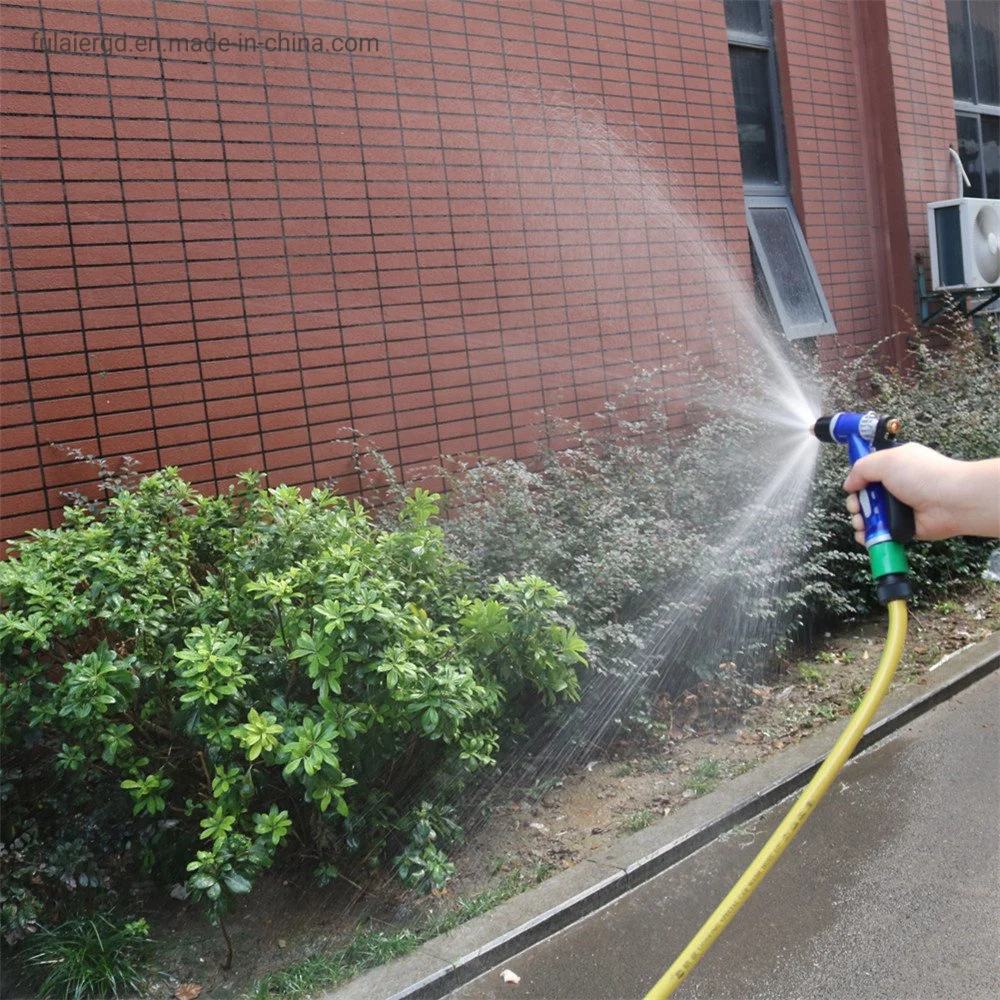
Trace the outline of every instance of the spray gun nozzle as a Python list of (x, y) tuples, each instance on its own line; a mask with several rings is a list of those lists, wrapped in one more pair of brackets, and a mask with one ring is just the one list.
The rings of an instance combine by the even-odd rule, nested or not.
[(898, 417), (880, 416), (874, 412), (860, 413), (851, 413), (839, 412), (832, 415), (819, 417), (810, 429), (817, 439), (824, 443), (850, 445), (852, 437), (867, 442), (867, 446), (851, 456), (852, 462), (872, 447), (878, 449), (891, 446), (895, 437), (901, 429), (902, 423)]
[(836, 443), (830, 432), (831, 422), (835, 419), (831, 416), (822, 416), (818, 418), (810, 429), (812, 434), (820, 441), (826, 443)]
[[(914, 533), (913, 510), (901, 503), (879, 483), (870, 483), (857, 493), (865, 525), (865, 542), (868, 547), (879, 598), (883, 602), (911, 595), (906, 558), (901, 543), (911, 540)], [(895, 443), (895, 437), (901, 428), (901, 421), (895, 417), (881, 417), (875, 413), (840, 412), (817, 418), (811, 432), (823, 443), (846, 445), (851, 464), (874, 451), (892, 447)]]

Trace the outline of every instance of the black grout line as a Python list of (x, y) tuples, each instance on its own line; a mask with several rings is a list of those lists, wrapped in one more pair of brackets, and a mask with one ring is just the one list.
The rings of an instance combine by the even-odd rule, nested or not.
[[(24, 424), (9, 425), (11, 429), (16, 426), (29, 426), (33, 428), (34, 445), (37, 467), (40, 473), (42, 494), (45, 499), (45, 514), (48, 528), (53, 527), (52, 511), (48, 504), (48, 485), (46, 479), (47, 468), (43, 458), (41, 437), (39, 433), (40, 426), (36, 418), (33, 388), (33, 381), (30, 376), (28, 350), (21, 320), (17, 274), (17, 270), (12, 266), (10, 270), (11, 278), (11, 288), (15, 309), (18, 332), (25, 371), (25, 382), (30, 420)], [(6, 252), (10, 256), (10, 229), (7, 218), (6, 200), (0, 196), (0, 222), (3, 228), (7, 245)], [(28, 490), (14, 493), (7, 489), (4, 493), (8, 498), (26, 493), (35, 494), (37, 490)], [(0, 181), (0, 194), (2, 194), (2, 181)], [(7, 471), (15, 471), (8, 466)]]
[[(437, 122), (437, 147), (441, 152), (441, 174), (445, 188), (446, 210), (450, 225), (447, 232), (442, 234), (450, 244), (450, 252), (457, 264), (458, 254), (454, 226), (455, 214), (452, 210), (452, 200), (446, 193), (450, 182), (444, 137), (444, 131), (441, 127), (442, 107), (439, 91), (436, 67), (432, 65), (430, 75), (433, 92), (433, 104)], [(426, 289), (432, 287), (432, 283), (423, 281), (420, 275), (419, 261), (417, 267), (418, 274), (417, 283), (424, 340), (432, 411), (436, 413), (438, 408), (436, 383), (439, 383), (441, 370), (432, 362), (431, 337), (428, 327), (430, 319), (428, 315)], [(416, 221), (418, 217), (411, 200), (409, 206), (411, 233), (417, 233)], [(439, 428), (435, 428), (434, 434), (429, 436), (436, 442), (436, 454), (441, 456), (442, 448)], [(410, 152), (403, 143), (404, 172), (408, 180)], [(397, 112), (399, 116), (399, 84), (394, 60), (393, 67), (395, 82)], [(465, 306), (460, 293), (455, 297), (460, 319), (464, 313)], [(429, 11), (425, 5), (423, 12), (423, 18), (429, 38), (430, 34)], [(468, 337), (463, 335), (463, 348), (468, 359)], [(399, 448), (400, 471), (403, 472), (403, 449)], [(461, 370), (463, 365), (459, 364), (455, 370)]]
[[(319, 481), (313, 432), (308, 413), (299, 324), (299, 310), (294, 308), (295, 296), (289, 259), (289, 241), (284, 210), (285, 199), (281, 197), (274, 128), (273, 107), (270, 98), (264, 54), (264, 49), (258, 49), (264, 98), (263, 105), (267, 113), (267, 127), (270, 140), (271, 163), (283, 252), (283, 273), (287, 290), (287, 297), (292, 306), (289, 316), (295, 345), (294, 352), (298, 362), (297, 367), (302, 419), (296, 429), (304, 429), (306, 445), (313, 482)], [(254, 0), (253, 10), (256, 27), (260, 30), (260, 12), (258, 2)], [(257, 359), (269, 352), (251, 355), (250, 362), (252, 367), (256, 367)], [(267, 452), (264, 448), (263, 432), (261, 437), (262, 453), (262, 464), (266, 464)], [(246, 302), (246, 295), (241, 283), (242, 300)], [(209, 18), (207, 0), (205, 16)], [(282, 432), (293, 428), (281, 428)], [(287, 447), (276, 450), (288, 451)]]
[[(313, 89), (313, 77), (309, 53), (305, 53), (303, 63), (306, 75), (306, 88), (310, 96), (309, 104), (315, 141), (315, 160), (318, 182), (322, 201), (326, 243), (325, 253), (315, 255), (329, 265), (321, 272), (298, 273), (297, 277), (310, 276), (316, 274), (329, 275), (331, 283), (331, 305), (337, 316), (336, 339), (331, 338), (331, 343), (317, 349), (322, 351), (339, 350), (339, 363), (343, 376), (343, 380), (311, 386), (307, 391), (342, 386), (348, 414), (352, 412), (351, 380), (347, 376), (347, 355), (341, 329), (339, 304), (337, 256), (334, 249), (334, 232), (331, 226), (331, 217), (327, 207), (331, 198), (327, 189), (328, 179), (324, 173), (323, 145), (320, 141), (316, 102), (312, 99)], [(299, 9), (300, 22), (305, 33), (305, 17), (304, 8), (300, 2)], [(309, 407), (306, 403), (306, 422), (311, 436), (314, 428), (308, 417)], [(303, 255), (289, 254), (286, 244), (286, 268), (289, 261)], [(313, 332), (317, 329), (330, 330), (327, 322), (321, 327), (302, 332)], [(328, 427), (329, 421), (315, 425)], [(317, 347), (305, 350), (306, 356)], [(329, 478), (324, 476), (323, 481)]]
[[(195, 300), (193, 293), (191, 267), (186, 240), (181, 239), (180, 243), (187, 293), (187, 298), (180, 303), (188, 306), (190, 318), (179, 322), (185, 323), (191, 331), (191, 336), (181, 343), (193, 344), (195, 349), (195, 362), (200, 378), (182, 384), (196, 384), (200, 390), (200, 403), (206, 431), (205, 440), (208, 450), (208, 464), (211, 470), (212, 481), (217, 483), (216, 458), (215, 454), (216, 444), (210, 431), (211, 425), (205, 381), (201, 376), (204, 370), (201, 343), (197, 334)], [(170, 153), (171, 175), (174, 191), (174, 201), (178, 221), (182, 215), (182, 200), (177, 165), (176, 149), (172, 121), (168, 113), (164, 116)], [(160, 82), (165, 100), (166, 92), (165, 65), (160, 57)], [(134, 244), (126, 227), (126, 236), (129, 241), (130, 255)], [(137, 305), (137, 311), (141, 317), (142, 306)], [(156, 21), (154, 5), (154, 26)]]
[[(494, 313), (499, 309), (498, 267), (491, 233), (492, 227), (492, 218), (491, 206), (494, 200), (490, 198), (486, 167), (483, 154), (483, 133), (478, 115), (472, 112), (476, 137), (475, 149), (478, 155), (478, 162), (474, 167), (479, 173), (470, 181), (457, 180), (453, 182), (446, 178), (446, 184), (472, 184), (474, 193), (477, 189), (482, 192), (483, 206), (482, 220), (485, 224), (486, 244), (489, 254), (489, 279), (487, 283), (491, 289), (480, 301), (492, 303)], [(473, 363), (468, 333), (464, 338), (471, 405), (471, 419), (476, 452), (481, 455), (486, 451), (481, 444), (481, 435), (486, 433), (485, 428), (479, 427), (484, 417), (476, 403), (481, 401), (474, 394), (474, 372), (482, 366)], [(490, 31), (498, 39), (502, 38), (499, 16), (499, 7), (493, 7), (497, 17), (496, 23), (490, 22)], [(460, 285), (462, 267), (459, 263), (459, 253), (453, 237), (452, 241), (457, 279)], [(468, 23), (463, 20), (463, 26), (466, 48), (471, 51)], [(435, 105), (439, 110), (440, 104), (435, 83)], [(464, 301), (462, 307), (463, 315), (466, 311)], [(476, 337), (476, 344), (480, 343), (481, 337)], [(479, 269), (482, 265), (470, 265)], [(459, 299), (463, 298), (460, 290)]]
[[(386, 306), (383, 293), (385, 289), (383, 279), (384, 270), (380, 264), (375, 222), (376, 217), (372, 209), (371, 183), (376, 183), (369, 177), (368, 148), (361, 120), (361, 109), (357, 103), (359, 93), (353, 60), (349, 65), (356, 123), (352, 127), (358, 139), (352, 146), (358, 150), (362, 184), (364, 188), (366, 214), (361, 217), (367, 220), (371, 248), (370, 252), (373, 256), (374, 289), (377, 300), (374, 306), (379, 312), (379, 318), (373, 325), (381, 327), (386, 349), (387, 361), (389, 355), (386, 337)], [(398, 456), (401, 452), (399, 420), (394, 403), (389, 399), (392, 416), (392, 449)], [(363, 472), (360, 468), (355, 473), (360, 494), (364, 497), (366, 484)], [(350, 419), (349, 423), (352, 428), (357, 426), (353, 399), (349, 406)], [(417, 287), (418, 302), (422, 301), (422, 291)], [(393, 79), (395, 83), (395, 63), (392, 62)]]
[[(77, 330), (83, 339), (82, 353), (90, 400), (90, 414), (93, 421), (93, 437), (95, 442), (97, 455), (103, 455), (101, 425), (97, 409), (97, 397), (87, 344), (87, 330), (83, 300), (79, 284), (79, 272), (77, 266), (77, 254), (70, 217), (69, 203), (67, 198), (64, 166), (61, 157), (60, 123), (56, 111), (55, 98), (52, 86), (52, 72), (48, 52), (44, 58), (48, 83), (54, 141), (56, 146), (56, 157), (63, 194), (63, 206), (69, 238), (69, 248), (75, 282), (76, 313), (78, 318)], [(43, 0), (38, 0), (37, 6), (40, 24), (44, 31), (45, 15), (45, 8)], [(45, 507), (49, 509), (49, 500), (47, 492), (44, 498)], [(11, 262), (13, 271), (13, 253), (11, 253)], [(63, 310), (70, 313), (75, 310)]]
[[(543, 330), (568, 329), (568, 324), (561, 320), (548, 323), (503, 324), (503, 317), (509, 314), (518, 315), (526, 312), (523, 307), (501, 308), (486, 313), (466, 315), (484, 315), (498, 322), (480, 331), (485, 333), (510, 332), (527, 332), (534, 329)], [(40, 331), (25, 334), (26, 340), (50, 336), (58, 336), (79, 331), (77, 326), (73, 326), (65, 329)], [(203, 343), (218, 343), (245, 339), (243, 332), (218, 336), (200, 338)], [(342, 323), (339, 328), (343, 332), (366, 331), (373, 325), (370, 321), (361, 323)], [(149, 346), (165, 347), (189, 344), (194, 341), (195, 337), (188, 337), (182, 340), (172, 339), (153, 343)], [(89, 327), (89, 333), (112, 333), (116, 331), (131, 329), (128, 324), (109, 327)], [(421, 341), (425, 338), (422, 334), (404, 338), (392, 338), (391, 343), (410, 344)], [(434, 321), (461, 319), (463, 314), (459, 312), (443, 313), (434, 317)], [(275, 318), (288, 315), (284, 313), (247, 313), (243, 314), (252, 319), (270, 317)], [(420, 318), (416, 315), (407, 319), (391, 320), (385, 324), (389, 328), (398, 323), (410, 323)], [(205, 364), (230, 361), (234, 358), (231, 354), (217, 358), (207, 358)], [(328, 329), (325, 324), (320, 326), (302, 328), (303, 332), (316, 333)], [(302, 355), (307, 357), (315, 352), (329, 348), (325, 345), (305, 349)], [(58, 315), (66, 310), (59, 310), (52, 313), (34, 313), (26, 311), (22, 313), (23, 317), (45, 315)], [(178, 324), (173, 323), (147, 323), (147, 329), (152, 331), (161, 326), (172, 326)], [(429, 338), (432, 344), (438, 337), (453, 336), (458, 334), (446, 333), (442, 334), (436, 333)], [(278, 355), (288, 352), (280, 350), (259, 352), (263, 355)], [(116, 347), (99, 348), (95, 354), (116, 350)], [(580, 300), (576, 305), (594, 305), (594, 300)], [(367, 335), (364, 340), (344, 344), (348, 347), (367, 342)], [(59, 350), (41, 356), (61, 356), (64, 352)], [(492, 302), (491, 298), (485, 297), (469, 301)], [(152, 367), (167, 367), (177, 362), (166, 362)], [(188, 300), (167, 303), (171, 305), (185, 305)], [(646, 332), (656, 332), (659, 328), (650, 325)], [(129, 370), (130, 366), (110, 370), (122, 371)], [(439, 350), (431, 352), (437, 354), (454, 352)], [(405, 306), (414, 306), (420, 303), (410, 301)], [(304, 310), (299, 315), (309, 315), (312, 311)], [(235, 314), (224, 319), (234, 319), (239, 317)], [(598, 337), (600, 332), (595, 329), (593, 336)], [(653, 313), (645, 313), (648, 320)], [(230, 302), (231, 298), (217, 301)], [(504, 296), (504, 298), (517, 298), (517, 296)], [(609, 301), (605, 295), (602, 301)], [(474, 368), (482, 367), (478, 363)], [(66, 376), (49, 376), (49, 378)], [(40, 383), (47, 379), (39, 379)], [(625, 291), (620, 288), (615, 291)], [(232, 376), (218, 376), (222, 378)]]
[[(257, 374), (255, 370), (251, 336), (245, 308), (246, 297), (243, 290), (242, 258), (235, 216), (231, 209), (234, 204), (230, 171), (230, 161), (224, 141), (221, 145), (221, 159), (228, 203), (230, 208), (233, 249), (232, 259), (235, 264), (240, 289), (239, 300), (243, 308), (241, 313), (246, 349), (245, 354), (250, 370), (250, 382), (253, 399), (253, 413), (256, 419), (256, 431), (259, 447), (261, 467), (259, 471), (266, 474), (267, 452), (264, 445), (264, 431), (257, 389)], [(216, 120), (221, 133), (222, 125), (222, 102), (219, 90), (218, 72), (213, 52), (207, 62), (211, 69), (212, 82), (215, 89), (215, 108)], [(204, 24), (211, 26), (210, 0), (199, 0), (204, 16)], [(213, 421), (208, 413), (208, 402), (206, 398), (206, 437), (212, 438), (211, 428)], [(216, 488), (221, 486), (217, 463), (212, 462)], [(194, 328), (198, 337), (198, 317), (195, 311)], [(154, 0), (154, 14), (157, 0)], [(225, 479), (232, 479), (231, 474)]]
[[(135, 263), (131, 244), (127, 244), (131, 281), (126, 287), (132, 288), (136, 312), (136, 328), (138, 332), (143, 363), (142, 370), (145, 376), (145, 386), (148, 403), (146, 408), (152, 426), (153, 448), (157, 469), (161, 466), (161, 448), (157, 425), (157, 409), (153, 404), (152, 389), (149, 376), (149, 360), (142, 314), (139, 308), (140, 296), (140, 286), (136, 276)], [(111, 119), (112, 137), (115, 146), (119, 186), (120, 204), (125, 225), (128, 226), (128, 206), (121, 166), (121, 159), (118, 155), (119, 147), (118, 125), (113, 115)], [(107, 57), (104, 58), (105, 80), (110, 100), (111, 93), (111, 77)], [(103, 34), (103, 17), (99, 0), (96, 10), (99, 28)]]

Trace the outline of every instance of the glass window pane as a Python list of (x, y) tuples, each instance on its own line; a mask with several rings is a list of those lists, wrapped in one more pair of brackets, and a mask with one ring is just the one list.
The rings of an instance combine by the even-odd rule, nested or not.
[(984, 193), (981, 151), (979, 143), (979, 115), (960, 113), (956, 115), (959, 155), (972, 186), (964, 187), (963, 195), (970, 197), (983, 197)]
[(745, 32), (758, 35), (764, 35), (764, 24), (759, 0), (725, 0), (724, 6), (727, 29)]
[(978, 103), (1000, 104), (1000, 65), (998, 65), (998, 52), (1000, 52), (1000, 4), (995, 0), (970, 0), (970, 7), (974, 52), (977, 95)]
[(770, 274), (772, 296), (794, 326), (823, 323), (826, 319), (822, 303), (815, 287), (813, 275), (792, 221), (790, 211), (785, 208), (751, 208), (749, 212), (758, 236), (757, 249)]
[(773, 299), (752, 238), (750, 240), (751, 265), (755, 300), (759, 310), (771, 328), (775, 330), (781, 330), (781, 323), (774, 306)]
[(986, 197), (1000, 200), (1000, 117), (983, 114), (981, 118), (981, 126), (983, 146), (983, 161), (986, 185)]
[(975, 92), (973, 78), (973, 68), (972, 49), (967, 17), (966, 0), (947, 0), (946, 4), (952, 71), (954, 98), (975, 101)]
[(745, 183), (779, 183), (779, 176), (774, 114), (768, 62), (768, 51), (730, 45), (731, 65), (743, 178)]

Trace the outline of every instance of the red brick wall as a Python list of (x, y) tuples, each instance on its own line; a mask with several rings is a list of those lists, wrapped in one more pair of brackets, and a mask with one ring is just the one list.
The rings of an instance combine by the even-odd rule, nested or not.
[[(287, 4), (48, 0), (6, 4), (3, 18), (4, 180), (5, 536), (15, 534), (53, 509), (84, 473), (53, 445), (64, 443), (109, 456), (131, 453), (147, 468), (178, 463), (194, 482), (212, 487), (250, 466), (267, 468), (272, 480), (309, 483), (333, 476), (352, 486), (343, 426), (368, 432), (403, 471), (448, 451), (529, 454), (537, 432), (529, 425), (540, 407), (569, 404), (572, 413), (590, 411), (633, 369), (688, 349), (699, 363), (712, 363), (714, 346), (700, 321), (708, 285), (702, 274), (688, 275), (671, 226), (647, 218), (649, 205), (618, 183), (641, 151), (653, 177), (671, 169), (708, 224), (724, 228), (745, 263), (745, 236), (722, 13), (694, 3), (563, 4), (413, 3)], [(32, 48), (35, 31), (174, 36), (294, 34), (370, 36), (381, 40), (377, 55), (234, 52), (181, 56), (47, 54)], [(606, 120), (617, 132), (613, 150), (598, 123)]]
[[(3, 318), (3, 517), (0, 538), (58, 519), (62, 491), (86, 477), (58, 446), (139, 458), (145, 470), (175, 463), (201, 487), (215, 488), (246, 467), (266, 468), (272, 481), (305, 484), (332, 478), (354, 489), (345, 426), (368, 433), (403, 474), (445, 452), (531, 455), (541, 406), (586, 416), (637, 367), (672, 364), (678, 422), (685, 408), (685, 370), (727, 362), (734, 283), (727, 269), (706, 267), (700, 242), (706, 231), (745, 279), (749, 256), (722, 4), (628, 0), (622, 3), (358, 2), (267, 0), (7, 0), (0, 25), (4, 173), (0, 265)], [(862, 97), (851, 79), (844, 3), (785, 3), (786, 94), (803, 223), (842, 338), (859, 346), (878, 334), (871, 304), (871, 241), (863, 232), (867, 203), (851, 107)], [(380, 40), (377, 54), (229, 51), (66, 54), (38, 50), (38, 32), (199, 38), (363, 36)], [(926, 46), (941, 45), (921, 5), (891, 2), (926, 25)], [(680, 221), (660, 197), (667, 187), (686, 214)], [(900, 74), (909, 72), (904, 38), (896, 43)], [(915, 132), (920, 109), (917, 91), (907, 106)]]

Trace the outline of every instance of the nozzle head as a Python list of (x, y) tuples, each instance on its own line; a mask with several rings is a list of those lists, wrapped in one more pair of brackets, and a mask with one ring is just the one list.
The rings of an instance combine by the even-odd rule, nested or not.
[(815, 437), (821, 442), (831, 444), (836, 443), (831, 433), (831, 424), (834, 418), (833, 416), (820, 416), (812, 426), (811, 430)]
[(813, 426), (813, 433), (821, 442), (848, 446), (853, 452), (850, 457), (852, 463), (871, 450), (871, 444), (875, 437), (880, 421), (878, 415), (873, 412), (851, 412), (841, 411), (828, 416), (819, 417)]

